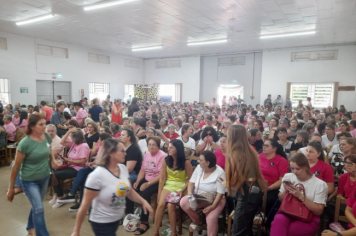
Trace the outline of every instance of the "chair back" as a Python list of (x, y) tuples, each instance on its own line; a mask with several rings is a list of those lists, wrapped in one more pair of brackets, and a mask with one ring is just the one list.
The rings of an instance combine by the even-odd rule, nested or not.
[(25, 130), (19, 130), (18, 128), (16, 129), (15, 142), (19, 143), (26, 135)]
[(343, 222), (349, 222), (349, 221), (346, 216), (340, 216), (340, 205), (342, 204), (346, 204), (346, 199), (344, 197), (338, 196), (337, 196), (336, 200), (335, 209), (334, 222), (342, 221)]

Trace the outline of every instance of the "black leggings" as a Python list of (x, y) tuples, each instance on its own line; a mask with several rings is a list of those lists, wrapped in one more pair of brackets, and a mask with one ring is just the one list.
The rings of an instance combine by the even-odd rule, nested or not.
[(274, 189), (276, 190), (271, 190), (267, 192), (267, 193), (266, 210), (265, 215), (268, 216), (276, 201), (278, 199), (279, 189)]
[[(143, 179), (138, 186), (136, 191), (140, 194), (143, 199), (145, 199), (150, 205), (152, 195), (156, 193), (158, 193), (158, 183), (149, 185), (144, 191), (140, 191), (139, 188), (140, 190), (141, 185), (148, 182), (146, 179)], [(134, 209), (134, 204), (128, 197), (126, 201), (126, 205), (127, 209), (126, 215), (127, 214), (133, 213)], [(142, 211), (140, 220), (144, 222), (147, 222), (149, 217), (149, 213), (146, 214)]]
[(62, 186), (60, 182), (62, 180), (68, 179), (71, 178), (76, 177), (76, 176), (78, 172), (77, 170), (71, 167), (70, 167), (62, 169), (54, 170), (53, 171), (53, 172), (58, 181), (58, 184), (54, 186), (53, 187), (54, 190), (58, 197), (62, 197), (63, 195), (63, 191)]

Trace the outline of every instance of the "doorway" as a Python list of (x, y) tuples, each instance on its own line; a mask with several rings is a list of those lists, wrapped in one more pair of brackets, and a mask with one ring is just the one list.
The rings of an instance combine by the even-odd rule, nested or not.
[(232, 84), (234, 85), (220, 85), (218, 89), (218, 94), (217, 101), (219, 105), (222, 105), (222, 100), (225, 95), (226, 97), (226, 101), (228, 104), (229, 100), (229, 97), (236, 96), (234, 97), (238, 97), (239, 94), (242, 100), (243, 98), (243, 87), (242, 85), (238, 85)]
[(36, 83), (37, 105), (42, 101), (46, 101), (47, 105), (54, 104), (55, 104), (57, 100), (56, 96), (61, 94), (63, 100), (67, 103), (71, 103), (71, 82), (57, 81), (53, 81), (37, 80)]

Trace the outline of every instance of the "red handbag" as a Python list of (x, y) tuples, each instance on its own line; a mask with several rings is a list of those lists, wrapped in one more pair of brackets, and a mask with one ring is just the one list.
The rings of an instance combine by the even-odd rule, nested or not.
[[(299, 199), (293, 195), (288, 192), (287, 191), (282, 201), (279, 211), (293, 218), (293, 219), (307, 223), (311, 222), (313, 218), (313, 214), (308, 207), (306, 207), (304, 203)], [(303, 185), (298, 183), (295, 187), (299, 189), (304, 196), (305, 198), (305, 189)]]

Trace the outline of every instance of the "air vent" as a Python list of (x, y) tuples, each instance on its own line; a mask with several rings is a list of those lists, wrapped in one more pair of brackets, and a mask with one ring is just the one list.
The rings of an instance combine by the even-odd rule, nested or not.
[(156, 69), (171, 68), (181, 68), (181, 61), (179, 60), (170, 60), (168, 61), (156, 61)]
[(125, 67), (140, 68), (140, 61), (132, 60), (129, 59), (125, 59), (124, 61), (124, 65)]
[(46, 45), (42, 45), (38, 44), (37, 47), (37, 53), (38, 55), (42, 55), (56, 57), (64, 58), (68, 58), (68, 49), (64, 48), (55, 47)]
[(324, 51), (320, 51), (300, 52), (293, 52), (291, 55), (291, 60), (292, 62), (307, 61), (313, 61), (332, 60), (337, 60), (338, 52), (338, 50), (322, 50)]
[(245, 57), (230, 57), (228, 58), (219, 58), (219, 66), (230, 66), (241, 65), (245, 65)]
[(1, 38), (0, 36), (0, 49), (5, 50), (7, 50), (7, 39), (5, 38)]
[(110, 64), (110, 57), (108, 56), (91, 53), (88, 53), (88, 61), (91, 62), (99, 63), (104, 64)]

